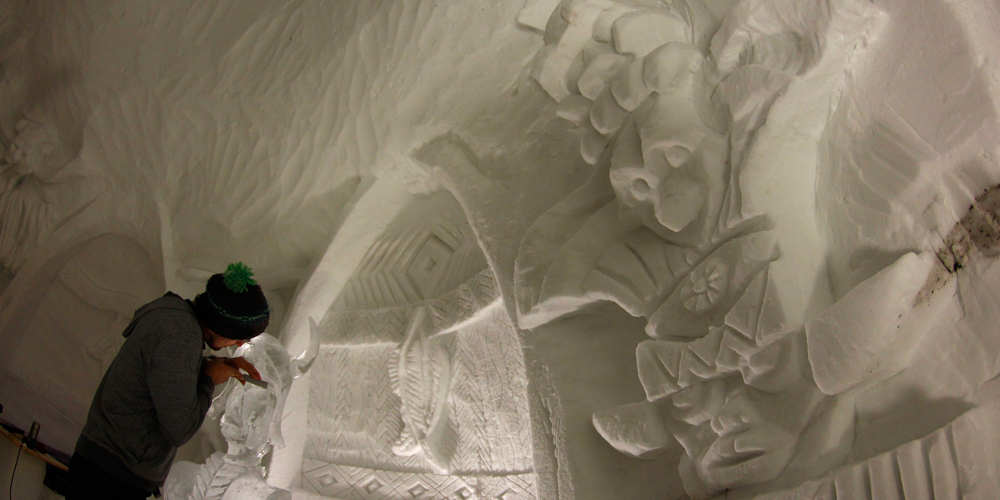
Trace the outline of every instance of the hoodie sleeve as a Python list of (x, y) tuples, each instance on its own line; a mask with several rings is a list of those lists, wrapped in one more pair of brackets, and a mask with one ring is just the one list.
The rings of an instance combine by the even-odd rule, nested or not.
[(164, 434), (174, 447), (179, 447), (188, 441), (199, 429), (209, 408), (214, 392), (214, 384), (211, 378), (201, 372), (202, 364), (200, 337), (197, 344), (192, 341), (190, 332), (172, 332), (163, 336), (154, 348), (148, 360), (147, 369), (147, 377), (150, 394), (160, 426)]

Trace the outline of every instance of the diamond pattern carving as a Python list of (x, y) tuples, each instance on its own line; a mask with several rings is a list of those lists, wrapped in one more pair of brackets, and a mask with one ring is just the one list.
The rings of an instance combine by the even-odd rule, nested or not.
[(406, 269), (407, 274), (424, 297), (431, 297), (438, 286), (448, 266), (448, 262), (455, 250), (434, 234), (429, 234)]
[(318, 482), (325, 487), (329, 487), (334, 485), (339, 481), (330, 473), (328, 472), (324, 474), (317, 477)]
[[(518, 472), (505, 475), (442, 475), (387, 471), (331, 464), (306, 458), (303, 462), (303, 489), (326, 497), (347, 500), (495, 500), (532, 500), (536, 499), (535, 486), (535, 476), (533, 472)], [(337, 480), (332, 486), (324, 487), (317, 479), (328, 472)]]
[(411, 495), (412, 498), (418, 498), (429, 490), (421, 484), (417, 483), (416, 485), (406, 491)]
[(437, 223), (420, 228), (388, 232), (374, 243), (348, 282), (333, 308), (339, 311), (375, 310), (410, 305), (424, 300), (436, 298), (453, 290), (488, 266), (469, 225), (464, 222), (458, 223)]
[[(326, 497), (347, 500), (492, 500), (502, 493), (507, 500), (535, 499), (535, 487), (527, 406), (525, 369), (517, 337), (503, 306), (498, 286), (460, 206), (453, 200), (454, 207), (437, 210), (418, 207), (401, 217), (408, 220), (380, 235), (356, 269), (320, 325), (321, 351), (312, 370), (306, 447), (304, 451), (302, 487)], [(403, 410), (421, 408), (415, 404), (405, 405), (393, 387), (393, 372), (398, 370), (399, 348), (418, 309), (426, 317), (425, 341), (437, 343), (448, 336), (448, 349), (429, 358), (431, 378), (446, 372), (453, 375), (450, 383), (434, 393), (448, 410), (448, 452), (442, 454), (445, 476), (422, 454), (396, 453), (404, 431)]]
[(377, 479), (373, 479), (364, 486), (365, 491), (371, 494), (382, 488), (383, 484)]

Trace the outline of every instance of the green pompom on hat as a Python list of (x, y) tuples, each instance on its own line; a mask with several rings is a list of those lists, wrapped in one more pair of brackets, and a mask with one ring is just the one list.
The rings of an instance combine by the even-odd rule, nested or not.
[(261, 288), (253, 278), (252, 269), (242, 262), (228, 264), (224, 273), (212, 275), (206, 284), (206, 291), (195, 298), (195, 311), (200, 322), (220, 336), (235, 340), (249, 340), (264, 332), (269, 322), (269, 306)]
[(252, 279), (253, 273), (250, 267), (241, 262), (228, 264), (227, 270), (223, 273), (224, 283), (229, 290), (235, 293), (242, 293), (247, 291), (248, 285), (257, 285), (256, 281)]

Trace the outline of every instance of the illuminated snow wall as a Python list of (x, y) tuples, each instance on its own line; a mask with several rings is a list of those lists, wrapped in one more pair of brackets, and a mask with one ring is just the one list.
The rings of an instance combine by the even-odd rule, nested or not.
[[(100, 375), (120, 341), (115, 333), (137, 305), (168, 289), (193, 297), (208, 275), (235, 259), (253, 264), (275, 310), (273, 333), (297, 356), (316, 332), (321, 342), (311, 371), (293, 385), (284, 416), (285, 446), (268, 458), (270, 483), (303, 497), (386, 498), (705, 498), (725, 490), (740, 498), (788, 489), (803, 497), (972, 497), (996, 490), (995, 437), (980, 423), (995, 417), (996, 334), (997, 129), (996, 7), (986, 4), (844, 0), (782, 1), (529, 0), (493, 5), (418, 2), (143, 4), (118, 2), (2, 4), (0, 14), (0, 124), (6, 148), (0, 242), (5, 287), (0, 308), (0, 392), (7, 417), (24, 426), (41, 420), (43, 441), (69, 451)], [(226, 444), (208, 427), (181, 455), (201, 462)]]

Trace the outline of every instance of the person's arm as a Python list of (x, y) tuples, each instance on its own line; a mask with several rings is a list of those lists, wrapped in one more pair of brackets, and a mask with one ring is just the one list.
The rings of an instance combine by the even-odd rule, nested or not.
[(173, 446), (178, 447), (187, 442), (199, 429), (211, 403), (215, 385), (211, 377), (203, 372), (200, 343), (194, 344), (185, 332), (177, 332), (164, 335), (152, 352), (147, 365), (147, 381), (150, 393), (161, 428)]
[(261, 377), (253, 365), (241, 357), (231, 358), (213, 356), (206, 359), (202, 369), (214, 382), (216, 386), (226, 382), (231, 378), (236, 378), (241, 384), (245, 384), (245, 376), (240, 370), (247, 372), (254, 380), (261, 380)]

